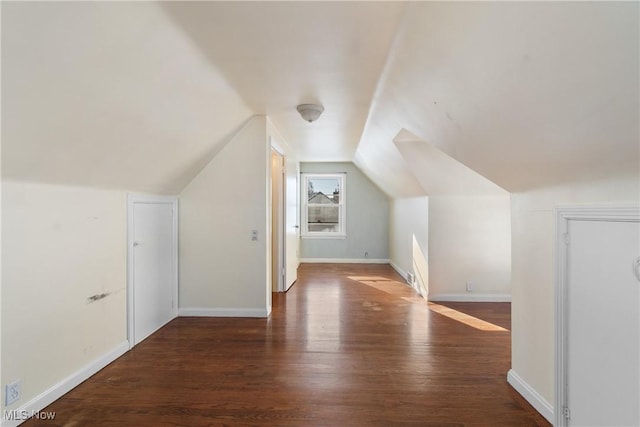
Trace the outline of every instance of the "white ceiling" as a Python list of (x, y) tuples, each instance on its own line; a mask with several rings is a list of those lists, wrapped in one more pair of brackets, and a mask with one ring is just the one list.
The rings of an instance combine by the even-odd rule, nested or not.
[(156, 3), (68, 2), (2, 2), (2, 175), (5, 179), (122, 189), (158, 193), (178, 193), (222, 147), (227, 140), (253, 113), (235, 91)]
[(405, 161), (407, 170), (415, 177), (425, 194), (432, 195), (506, 196), (508, 193), (494, 183), (454, 159), (442, 151), (404, 129), (402, 129), (393, 139), (393, 143)]
[[(640, 143), (639, 130), (639, 3), (573, 2), (494, 2), (448, 3), (411, 3), (400, 27), (376, 96), (356, 158), (373, 159), (383, 150), (390, 150), (390, 141), (402, 127), (511, 192), (570, 182), (596, 179), (619, 174), (639, 174)], [(383, 157), (364, 166), (367, 173), (393, 194), (406, 194), (405, 185), (380, 171), (386, 166)]]
[[(469, 182), (469, 188), (484, 188), (485, 177), (510, 192), (575, 181), (593, 180), (620, 174), (639, 176), (639, 4), (635, 2), (310, 2), (2, 3), (3, 142), (3, 177), (161, 192), (178, 192), (252, 114), (267, 114), (303, 161), (352, 160), (389, 195), (399, 197), (436, 192), (460, 192), (452, 183)], [(327, 109), (318, 121), (308, 125), (296, 114), (296, 104), (319, 101)], [(432, 184), (437, 174), (450, 177)]]
[[(196, 2), (188, 4), (167, 2), (162, 4), (169, 14), (193, 39), (203, 52), (252, 109), (257, 113), (269, 115), (286, 139), (296, 145), (300, 161), (351, 161), (362, 133), (374, 92), (405, 4), (397, 2)], [(326, 110), (317, 122), (310, 124), (302, 121), (295, 107), (302, 103), (321, 103)]]

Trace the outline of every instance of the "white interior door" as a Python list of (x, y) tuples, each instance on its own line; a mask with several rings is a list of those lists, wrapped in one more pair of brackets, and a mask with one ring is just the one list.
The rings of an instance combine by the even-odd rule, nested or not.
[(281, 292), (285, 290), (284, 283), (285, 255), (284, 220), (284, 157), (272, 148), (271, 157), (271, 271), (272, 291), (277, 292)]
[(177, 312), (177, 201), (172, 198), (131, 198), (129, 202), (130, 220), (129, 252), (130, 264), (130, 317), (129, 331), (131, 346), (136, 345), (175, 317)]
[(566, 318), (566, 380), (565, 398), (567, 411), (566, 424), (570, 426), (640, 426), (640, 282), (632, 267), (640, 255), (640, 227), (638, 222), (580, 220), (569, 220), (567, 225), (566, 294), (565, 312)]
[(300, 175), (299, 162), (290, 157), (286, 157), (285, 177), (286, 175), (285, 192), (286, 206), (285, 213), (286, 235), (285, 256), (286, 260), (285, 275), (285, 290), (288, 290), (297, 279), (297, 269), (299, 265), (300, 227)]

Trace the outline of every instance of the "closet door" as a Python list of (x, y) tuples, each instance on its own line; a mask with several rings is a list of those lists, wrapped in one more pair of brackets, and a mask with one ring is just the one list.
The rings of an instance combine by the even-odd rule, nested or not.
[(152, 196), (129, 196), (129, 338), (131, 347), (136, 345), (177, 316), (177, 199), (172, 197)]
[(565, 317), (566, 321), (566, 424), (570, 426), (639, 426), (640, 422), (640, 286), (637, 270), (637, 261), (640, 255), (640, 227), (638, 222), (583, 220), (568, 220), (567, 234), (566, 283)]

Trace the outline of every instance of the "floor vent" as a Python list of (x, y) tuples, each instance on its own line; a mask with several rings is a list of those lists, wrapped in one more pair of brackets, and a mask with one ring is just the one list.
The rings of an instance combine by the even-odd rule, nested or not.
[(415, 282), (415, 275), (412, 273), (408, 272), (406, 276), (406, 280), (409, 285), (414, 286)]

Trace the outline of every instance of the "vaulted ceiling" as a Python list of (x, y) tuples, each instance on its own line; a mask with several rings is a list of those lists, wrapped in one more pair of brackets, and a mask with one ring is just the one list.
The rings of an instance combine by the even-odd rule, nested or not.
[[(639, 176), (639, 3), (577, 2), (294, 2), (2, 3), (2, 173), (5, 178), (176, 194), (253, 114), (267, 114), (303, 161), (353, 161), (388, 194), (394, 197), (441, 193), (518, 191), (570, 182), (595, 180), (614, 175)], [(326, 111), (316, 123), (306, 123), (296, 114), (297, 103), (322, 102)]]

